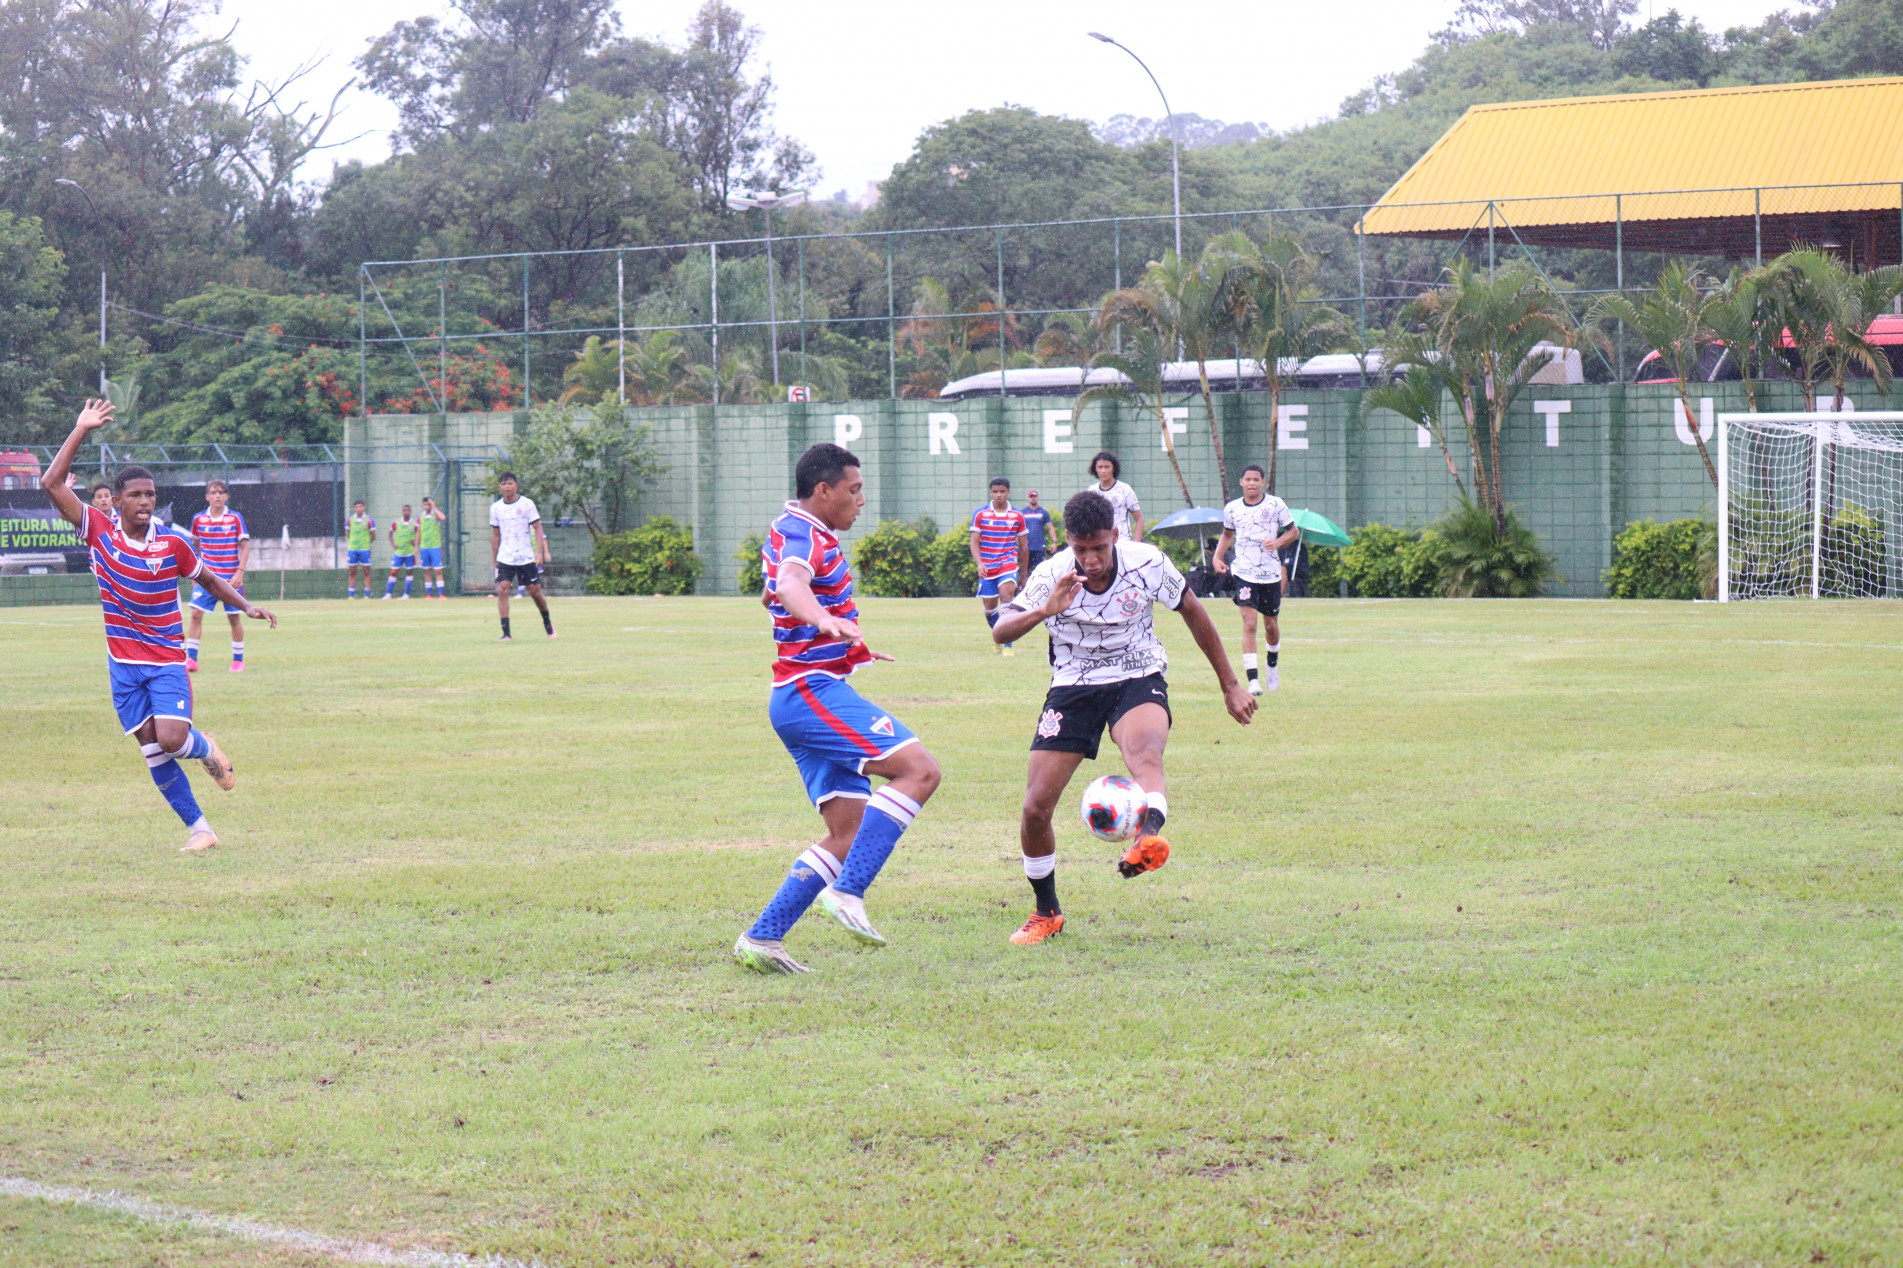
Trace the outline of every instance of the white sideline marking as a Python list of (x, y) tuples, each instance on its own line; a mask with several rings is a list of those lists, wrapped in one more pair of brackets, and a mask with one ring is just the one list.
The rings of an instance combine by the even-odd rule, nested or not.
[(429, 1250), (400, 1250), (373, 1242), (349, 1240), (237, 1218), (229, 1218), (172, 1207), (112, 1191), (101, 1193), (75, 1187), (45, 1185), (22, 1178), (0, 1176), (0, 1195), (86, 1206), (128, 1216), (151, 1224), (180, 1225), (199, 1231), (223, 1233), (251, 1241), (281, 1245), (350, 1263), (388, 1266), (392, 1268), (542, 1268), (539, 1259), (528, 1263), (500, 1256), (480, 1256)]

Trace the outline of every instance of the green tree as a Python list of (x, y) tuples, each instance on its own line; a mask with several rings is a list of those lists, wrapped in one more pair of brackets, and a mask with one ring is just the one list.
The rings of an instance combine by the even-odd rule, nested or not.
[[(1311, 358), (1338, 348), (1347, 331), (1342, 314), (1320, 302), (1320, 293), (1314, 282), (1320, 262), (1296, 237), (1276, 234), (1258, 245), (1239, 232), (1214, 239), (1205, 250), (1206, 268), (1223, 273), (1220, 307), (1230, 318), (1229, 326), (1260, 363), (1269, 395), (1272, 435), (1265, 483), (1269, 493), (1275, 490), (1281, 400), (1299, 368)], [(1208, 401), (1207, 371), (1202, 374), (1204, 394)]]
[(0, 422), (10, 443), (48, 443), (55, 439), (55, 432), (70, 425), (54, 417), (54, 385), (50, 372), (57, 353), (56, 343), (59, 297), (66, 266), (59, 253), (45, 243), (39, 220), (0, 210), (0, 309), (7, 317), (0, 329)]
[(1815, 384), (1820, 378), (1832, 384), (1832, 411), (1843, 409), (1845, 380), (1859, 374), (1872, 378), (1881, 394), (1889, 395), (1892, 371), (1884, 351), (1869, 338), (1869, 326), (1878, 315), (1888, 312), (1895, 297), (1903, 291), (1903, 270), (1891, 265), (1857, 274), (1831, 253), (1808, 247), (1796, 249), (1777, 259), (1774, 278), (1780, 306), (1803, 375), (1807, 408), (1815, 408)]
[(1161, 439), (1187, 508), (1195, 505), (1179, 462), (1165, 409), (1169, 398), (1163, 377), (1164, 365), (1174, 358), (1174, 343), (1164, 297), (1152, 288), (1139, 286), (1117, 291), (1104, 298), (1096, 323), (1119, 343), (1121, 349), (1101, 351), (1091, 360), (1090, 367), (1116, 370), (1122, 381), (1087, 387), (1077, 396), (1072, 415), (1080, 418), (1086, 405), (1097, 400), (1129, 401), (1153, 416), (1159, 424)]
[(559, 406), (535, 409), (528, 432), (516, 439), (509, 461), (528, 486), (534, 488), (545, 516), (552, 518), (580, 516), (595, 541), (626, 531), (637, 518), (644, 488), (669, 469), (658, 461), (647, 423), (632, 423), (619, 405), (610, 400), (585, 411)]
[(1454, 392), (1463, 414), (1473, 458), (1476, 491), (1500, 534), (1507, 531), (1507, 505), (1499, 461), (1500, 439), (1512, 405), (1536, 373), (1551, 363), (1556, 353), (1535, 350), (1543, 342), (1565, 348), (1574, 342), (1573, 322), (1562, 301), (1531, 266), (1515, 263), (1487, 277), (1461, 256), (1449, 271), (1446, 283), (1423, 294), (1411, 307), (1411, 315), (1426, 328), (1432, 361)]
[[(1621, 321), (1639, 334), (1671, 370), (1680, 402), (1689, 420), (1699, 416), (1690, 393), (1704, 349), (1717, 340), (1708, 318), (1717, 293), (1706, 289), (1707, 278), (1681, 260), (1668, 263), (1652, 291), (1636, 304), (1622, 293), (1603, 296), (1593, 305), (1589, 318)], [(1700, 428), (1691, 428), (1700, 454), (1715, 489), (1719, 480)]]
[(1747, 396), (1748, 409), (1758, 411), (1757, 386), (1769, 367), (1777, 363), (1784, 326), (1779, 317), (1772, 274), (1767, 270), (1734, 268), (1715, 294), (1708, 296), (1704, 305), (1703, 318), (1714, 342), (1725, 346), (1738, 370)]

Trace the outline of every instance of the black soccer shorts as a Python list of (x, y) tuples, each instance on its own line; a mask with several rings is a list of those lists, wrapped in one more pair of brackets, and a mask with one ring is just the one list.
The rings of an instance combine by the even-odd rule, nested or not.
[(498, 584), (505, 582), (523, 586), (530, 586), (540, 583), (541, 575), (535, 562), (521, 564), (498, 563), (495, 568), (495, 579)]
[(1257, 583), (1236, 579), (1237, 587), (1233, 597), (1235, 604), (1239, 607), (1251, 607), (1260, 613), (1272, 617), (1278, 616), (1284, 588), (1283, 582)]
[(1160, 673), (1108, 684), (1054, 687), (1049, 689), (1030, 749), (1080, 753), (1087, 759), (1096, 760), (1104, 730), (1113, 728), (1124, 715), (1142, 704), (1161, 704), (1171, 721), (1166, 681)]

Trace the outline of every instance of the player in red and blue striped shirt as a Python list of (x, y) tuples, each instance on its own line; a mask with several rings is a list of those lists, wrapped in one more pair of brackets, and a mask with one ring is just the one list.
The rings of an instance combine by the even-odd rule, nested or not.
[[(791, 973), (808, 971), (785, 951), (781, 940), (815, 899), (858, 940), (881, 947), (886, 941), (865, 916), (863, 894), (940, 781), (939, 765), (903, 724), (856, 693), (846, 680), (862, 664), (893, 657), (867, 649), (860, 633), (851, 570), (837, 535), (851, 527), (865, 504), (860, 459), (838, 445), (819, 444), (806, 451), (795, 468), (796, 500), (787, 502), (770, 526), (761, 551), (766, 584), (762, 600), (771, 615), (776, 652), (768, 713), (827, 829), (826, 838), (800, 854), (773, 899), (733, 947), (736, 961), (753, 971)], [(890, 781), (874, 793), (869, 775)]]
[[(978, 567), (979, 581), (977, 591), (988, 625), (996, 626), (999, 602), (1009, 603), (1015, 596), (1020, 578), (1026, 569), (1026, 555), (1028, 547), (1028, 524), (1023, 514), (1009, 504), (1010, 484), (1006, 477), (993, 478), (989, 486), (990, 502), (973, 513), (970, 524), (970, 551)], [(999, 645), (1001, 655), (1015, 655), (1013, 646), (1008, 643)]]
[(231, 584), (204, 565), (187, 535), (153, 522), (157, 489), (150, 471), (133, 465), (120, 469), (112, 483), (118, 521), (81, 501), (66, 484), (76, 453), (86, 435), (112, 421), (113, 408), (108, 401), (89, 399), (72, 432), (42, 476), (42, 486), (62, 516), (77, 527), (90, 552), (102, 603), (114, 707), (126, 735), (137, 737), (155, 783), (190, 831), (185, 851), (198, 852), (218, 844), (191, 791), (179, 761), (198, 760), (222, 789), (235, 785), (234, 768), (213, 737), (192, 727), (192, 689), (186, 673), (179, 595), (180, 578), (191, 577), (214, 596), (253, 619), (277, 624), (271, 612), (247, 604)]
[[(229, 489), (223, 480), (213, 479), (206, 485), (207, 510), (192, 517), (188, 528), (206, 569), (227, 581), (238, 594), (243, 596), (244, 576), (252, 544), (242, 515), (227, 509)], [(196, 672), (204, 614), (217, 610), (218, 602), (202, 585), (195, 585), (190, 603), (191, 612), (185, 646), (187, 672)], [(225, 606), (231, 630), (232, 672), (242, 672), (245, 667), (241, 607)]]

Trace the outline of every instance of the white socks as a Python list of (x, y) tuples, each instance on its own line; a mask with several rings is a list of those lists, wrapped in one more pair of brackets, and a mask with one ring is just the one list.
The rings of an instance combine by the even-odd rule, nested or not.
[(1254, 653), (1244, 653), (1242, 658), (1245, 671), (1255, 671), (1258, 667), (1258, 656)]
[(825, 882), (828, 887), (839, 878), (841, 862), (828, 852), (816, 845), (804, 851), (799, 857), (798, 862), (803, 863), (812, 868)]
[(1027, 879), (1038, 880), (1050, 876), (1054, 871), (1056, 860), (1055, 853), (1040, 857), (1022, 856), (1022, 864)]
[(1155, 810), (1167, 818), (1169, 812), (1167, 799), (1163, 791), (1146, 791), (1145, 795), (1148, 809)]

